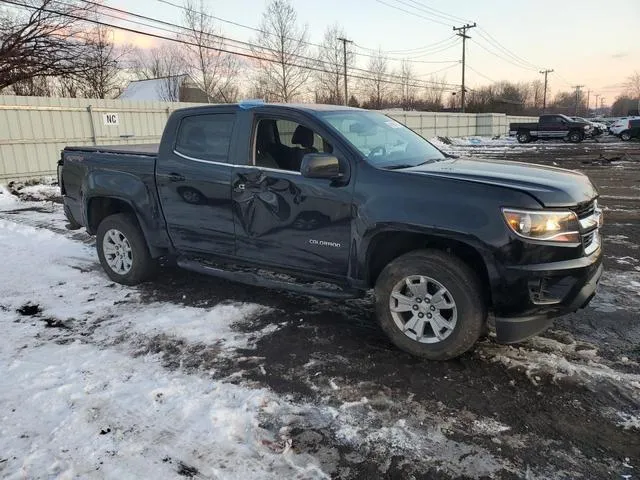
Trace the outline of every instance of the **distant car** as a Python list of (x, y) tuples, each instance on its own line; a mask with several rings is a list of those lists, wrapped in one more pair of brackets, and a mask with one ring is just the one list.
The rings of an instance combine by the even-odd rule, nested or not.
[(633, 120), (640, 120), (640, 117), (623, 117), (616, 120), (610, 127), (610, 133), (619, 137), (623, 131), (630, 129), (629, 122)]
[(633, 138), (640, 138), (640, 118), (636, 118), (638, 119), (633, 119), (628, 121), (628, 128), (620, 132), (619, 137), (624, 141), (629, 141)]
[(594, 137), (602, 135), (608, 132), (608, 128), (606, 124), (598, 122), (593, 120), (589, 120), (582, 117), (577, 117), (575, 116), (570, 118), (576, 121), (583, 122), (591, 124), (593, 128), (591, 136)]
[(576, 121), (564, 115), (551, 114), (540, 116), (538, 122), (532, 123), (511, 123), (509, 127), (509, 136), (515, 136), (519, 143), (527, 143), (538, 140), (559, 139), (564, 139), (574, 143), (579, 143), (592, 135), (593, 127), (589, 122), (583, 121)]

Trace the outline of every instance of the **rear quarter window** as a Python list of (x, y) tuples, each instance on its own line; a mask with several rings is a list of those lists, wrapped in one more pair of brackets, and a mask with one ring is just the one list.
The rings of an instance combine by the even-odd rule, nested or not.
[(176, 152), (191, 158), (228, 163), (230, 145), (235, 121), (236, 114), (205, 114), (186, 117), (182, 119), (178, 132), (175, 145)]

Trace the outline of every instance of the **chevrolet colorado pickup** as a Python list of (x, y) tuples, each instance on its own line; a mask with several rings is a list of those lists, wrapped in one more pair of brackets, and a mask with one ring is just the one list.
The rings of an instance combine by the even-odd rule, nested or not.
[(591, 124), (584, 120), (575, 120), (564, 115), (550, 115), (541, 115), (537, 123), (511, 123), (509, 127), (509, 132), (510, 136), (515, 136), (519, 143), (527, 143), (538, 140), (561, 139), (565, 139), (573, 143), (581, 143), (584, 139), (593, 135), (593, 128)]
[(192, 271), (248, 284), (340, 299), (360, 296), (373, 288), (377, 321), (396, 347), (423, 358), (438, 360), (453, 358), (470, 349), (488, 327), (495, 328), (497, 342), (515, 343), (546, 329), (555, 317), (584, 307), (593, 296), (602, 271), (600, 229), (602, 217), (595, 188), (586, 175), (562, 169), (508, 162), (458, 158), (445, 154), (410, 129), (380, 113), (338, 106), (269, 104), (255, 103), (195, 107), (175, 111), (169, 118), (159, 145), (68, 147), (62, 151), (58, 172), (69, 224), (96, 235), (97, 256), (110, 279), (130, 286), (151, 278), (159, 264), (173, 263)]

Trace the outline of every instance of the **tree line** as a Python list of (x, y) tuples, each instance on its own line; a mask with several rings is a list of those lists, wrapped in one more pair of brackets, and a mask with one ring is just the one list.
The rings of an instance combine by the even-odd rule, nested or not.
[[(89, 0), (12, 0), (0, 6), (0, 93), (21, 95), (104, 98), (116, 98), (130, 80), (161, 79), (161, 99), (178, 102), (181, 83), (185, 77), (212, 103), (234, 102), (242, 98), (258, 98), (277, 102), (310, 101), (335, 104), (344, 104), (344, 44), (338, 39), (347, 37), (339, 23), (327, 27), (320, 44), (311, 44), (307, 26), (300, 23), (290, 0), (269, 0), (254, 37), (247, 43), (227, 38), (203, 0), (186, 0), (181, 6), (181, 20), (151, 48), (139, 48), (115, 42), (115, 31), (109, 20), (117, 16), (104, 9), (118, 10)], [(446, 82), (446, 76), (434, 74), (424, 81), (417, 75), (411, 60), (402, 60), (398, 69), (392, 66), (397, 59), (388, 58), (380, 49), (367, 55), (357, 54), (349, 47), (346, 56), (349, 85), (349, 105), (375, 109), (394, 108), (435, 111), (459, 109), (460, 87)], [(512, 114), (540, 114), (543, 109), (544, 84), (539, 80), (532, 82), (495, 82), (489, 85), (467, 90), (467, 112), (502, 112)], [(547, 99), (546, 112), (571, 113), (587, 114), (586, 98), (577, 98), (574, 92), (559, 92)], [(366, 63), (359, 67), (357, 56), (364, 56)], [(629, 100), (640, 96), (630, 88)], [(460, 66), (456, 62), (447, 69)]]

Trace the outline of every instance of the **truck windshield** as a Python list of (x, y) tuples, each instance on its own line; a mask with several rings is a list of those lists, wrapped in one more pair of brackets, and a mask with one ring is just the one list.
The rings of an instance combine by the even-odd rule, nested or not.
[(357, 149), (366, 157), (369, 163), (380, 168), (407, 168), (431, 162), (440, 161), (446, 158), (439, 150), (423, 138), (400, 123), (380, 113), (365, 111), (339, 111), (337, 112), (321, 112), (320, 116), (337, 130)]

